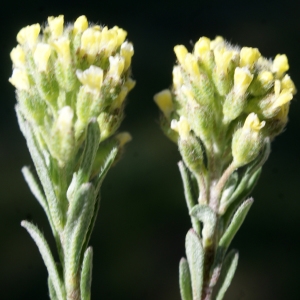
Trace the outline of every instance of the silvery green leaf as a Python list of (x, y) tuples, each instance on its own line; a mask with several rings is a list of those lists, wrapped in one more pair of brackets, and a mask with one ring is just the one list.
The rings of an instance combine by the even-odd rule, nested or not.
[[(189, 212), (195, 206), (197, 202), (197, 198), (194, 194), (191, 176), (190, 177), (189, 171), (182, 161), (181, 160), (178, 164), (182, 179), (184, 188), (184, 193), (187, 205)], [(200, 233), (200, 223), (196, 218), (192, 217), (191, 219), (193, 228), (199, 235)]]
[(206, 205), (199, 204), (194, 206), (190, 212), (190, 215), (196, 218), (202, 222), (203, 222), (202, 239), (203, 237), (204, 247), (210, 246), (212, 244), (216, 226), (217, 222), (217, 217), (215, 212), (207, 205)]
[(29, 222), (25, 221), (21, 221), (21, 226), (25, 228), (29, 233), (35, 242), (40, 252), (47, 269), (50, 278), (54, 288), (58, 300), (66, 300), (64, 286), (58, 271), (51, 252), (49, 247), (43, 235), (36, 226), (35, 226)]
[(240, 180), (235, 190), (232, 194), (226, 201), (222, 200), (220, 206), (219, 210), (220, 214), (227, 214), (228, 208), (230, 211), (226, 217), (224, 215), (225, 223), (232, 217), (232, 212), (234, 212), (240, 204), (251, 192), (255, 186), (258, 180), (261, 173), (261, 167), (268, 157), (270, 153), (270, 140), (266, 137), (264, 146), (261, 152), (256, 159), (243, 169), (246, 171), (239, 175)]
[(237, 210), (234, 215), (231, 221), (231, 222), (225, 231), (225, 232), (221, 238), (219, 243), (219, 247), (226, 249), (228, 248), (232, 240), (242, 224), (253, 202), (253, 198), (249, 198), (249, 199), (243, 202)]
[(74, 174), (71, 183), (67, 192), (67, 195), (69, 202), (72, 202), (75, 194), (80, 186), (84, 183), (88, 182), (91, 174), (92, 167), (99, 144), (100, 138), (100, 133), (99, 126), (97, 120), (93, 118), (88, 125), (86, 138), (85, 145), (80, 166), (78, 172)]
[(231, 250), (227, 255), (223, 263), (221, 273), (219, 279), (219, 284), (220, 282), (219, 288), (217, 292), (216, 300), (222, 300), (227, 290), (230, 285), (236, 270), (239, 256), (237, 251), (235, 250)]
[(99, 173), (92, 181), (95, 187), (96, 193), (97, 195), (98, 193), (101, 185), (108, 171), (112, 165), (118, 153), (118, 149), (119, 148), (115, 147), (113, 148), (112, 148), (103, 165)]
[(228, 181), (227, 181), (225, 186), (222, 192), (222, 194), (220, 202), (221, 204), (223, 203), (227, 203), (231, 196), (235, 190), (236, 186), (238, 182), (238, 173), (236, 172), (234, 172), (230, 177)]
[(190, 229), (186, 237), (186, 252), (191, 278), (192, 288), (193, 300), (201, 300), (202, 291), (203, 283), (204, 256), (204, 252), (200, 238), (196, 232), (192, 229)]
[(58, 300), (58, 298), (57, 298), (55, 290), (50, 277), (48, 277), (48, 282), (49, 296), (51, 300)]
[(43, 193), (40, 188), (39, 184), (37, 183), (35, 178), (30, 169), (30, 168), (25, 166), (25, 167), (22, 168), (22, 173), (32, 193), (38, 201), (42, 207), (46, 214), (50, 224), (53, 234), (56, 232), (53, 224), (49, 210), (48, 204)]
[[(255, 186), (260, 176), (262, 170), (261, 166), (260, 168), (256, 170), (253, 174), (245, 174), (239, 186), (232, 196), (230, 200), (226, 203), (221, 204), (220, 209), (220, 210), (225, 211), (224, 215), (223, 215), (222, 219), (224, 223), (224, 227), (226, 228), (236, 210), (244, 200), (251, 192)], [(223, 207), (221, 206), (224, 205)]]
[(93, 251), (91, 247), (90, 247), (85, 250), (83, 261), (81, 273), (80, 286), (81, 296), (81, 300), (90, 300), (91, 298), (91, 292), (92, 272), (92, 268), (93, 264), (92, 263), (93, 255)]
[(16, 110), (20, 127), (23, 134), (26, 139), (29, 150), (44, 191), (46, 196), (49, 209), (54, 226), (57, 231), (61, 231), (63, 228), (65, 220), (65, 216), (61, 204), (57, 199), (54, 190), (51, 179), (51, 177), (48, 172), (48, 168), (44, 159), (44, 156), (42, 152), (39, 148), (38, 144), (35, 139), (32, 129), (30, 125), (23, 117), (17, 105)]
[(187, 261), (184, 257), (180, 260), (179, 271), (179, 275), (180, 289), (181, 299), (184, 300), (193, 300), (192, 295), (191, 279), (188, 262)]
[(68, 211), (68, 216), (67, 221), (64, 232), (65, 240), (65, 252), (66, 278), (67, 276), (66, 282), (68, 282), (68, 276), (72, 276), (77, 273), (80, 265), (80, 261), (82, 256), (83, 247), (92, 218), (94, 212), (95, 202), (95, 197), (96, 197), (94, 188), (91, 183), (85, 183), (78, 189), (74, 196), (74, 200), (70, 203), (70, 207)]

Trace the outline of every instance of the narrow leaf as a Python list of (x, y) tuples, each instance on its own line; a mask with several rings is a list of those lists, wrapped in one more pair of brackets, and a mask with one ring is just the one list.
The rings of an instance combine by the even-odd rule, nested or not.
[(204, 252), (201, 241), (199, 237), (196, 232), (192, 229), (190, 229), (186, 237), (186, 251), (187, 259), (190, 271), (191, 279), (192, 286), (193, 300), (201, 300), (202, 291), (203, 283), (203, 279), (204, 257)]
[(249, 199), (243, 202), (234, 215), (232, 220), (219, 242), (219, 246), (223, 248), (223, 249), (227, 249), (229, 246), (232, 240), (242, 224), (253, 202), (253, 198), (249, 198)]
[(102, 183), (108, 171), (112, 165), (118, 153), (118, 148), (116, 147), (114, 147), (111, 151), (107, 157), (105, 162), (98, 175), (94, 178), (93, 182), (96, 190), (96, 194), (98, 194), (99, 191)]
[(92, 272), (92, 268), (93, 264), (92, 263), (93, 255), (93, 251), (91, 247), (90, 247), (85, 251), (82, 266), (80, 284), (81, 296), (81, 300), (90, 300), (91, 298), (91, 292)]
[(204, 241), (204, 245), (207, 246), (211, 245), (214, 235), (217, 222), (217, 217), (214, 211), (207, 205), (197, 204), (199, 205), (194, 206), (190, 212), (191, 216), (195, 217), (202, 222), (203, 222), (203, 226), (202, 235)]
[(36, 181), (36, 180), (29, 167), (25, 166), (24, 166), (21, 171), (32, 193), (38, 201), (42, 207), (46, 214), (52, 229), (53, 233), (55, 233), (55, 229), (52, 220), (49, 210), (48, 204), (43, 193), (40, 188), (39, 184)]
[(68, 282), (69, 277), (73, 278), (74, 275), (78, 272), (80, 264), (80, 260), (83, 249), (82, 248), (86, 238), (87, 234), (92, 218), (94, 212), (95, 202), (95, 193), (93, 185), (89, 183), (84, 183), (76, 193), (74, 197), (74, 200), (70, 203), (69, 214), (65, 228), (66, 250), (66, 282)]
[(48, 278), (48, 282), (49, 296), (51, 300), (58, 300), (58, 298), (57, 298), (55, 290), (51, 280), (49, 276)]
[(189, 266), (187, 260), (184, 258), (183, 257), (180, 261), (179, 270), (179, 275), (180, 289), (181, 299), (184, 300), (193, 300), (192, 295), (191, 277), (190, 275)]
[(62, 208), (59, 201), (57, 201), (51, 179), (48, 172), (48, 168), (46, 163), (42, 152), (39, 148), (38, 144), (35, 139), (32, 129), (30, 125), (23, 117), (17, 105), (16, 110), (20, 127), (23, 134), (26, 139), (28, 148), (35, 166), (38, 175), (42, 185), (47, 199), (49, 209), (54, 226), (56, 230), (61, 231), (64, 225), (65, 219)]
[(227, 203), (221, 204), (220, 208), (220, 212), (225, 211), (225, 212), (222, 218), (223, 218), (225, 228), (227, 227), (233, 215), (237, 209), (246, 198), (251, 192), (254, 188), (260, 176), (262, 169), (262, 168), (257, 169), (253, 174), (245, 174), (242, 179), (241, 182), (236, 190), (233, 194), (229, 201)]
[[(187, 205), (189, 211), (191, 211), (194, 206), (196, 205), (197, 201), (195, 200), (195, 196), (193, 192), (193, 188), (191, 180), (189, 173), (189, 171), (186, 167), (182, 161), (181, 160), (178, 164), (182, 179), (184, 188), (184, 193)], [(199, 221), (193, 217), (192, 216), (191, 220), (193, 228), (199, 235), (201, 230)]]
[(220, 285), (217, 293), (216, 300), (222, 300), (227, 290), (230, 285), (236, 270), (239, 256), (237, 251), (233, 250), (231, 251), (230, 251), (226, 257), (222, 266), (222, 268), (219, 280)]
[(89, 179), (92, 167), (98, 147), (99, 147), (100, 137), (100, 132), (98, 123), (96, 119), (92, 119), (89, 124), (87, 130), (87, 134), (86, 139), (85, 148), (82, 161), (79, 172), (78, 171), (80, 177), (82, 177), (79, 183), (79, 185), (88, 181)]
[(60, 278), (56, 265), (49, 247), (43, 235), (36, 226), (35, 226), (29, 222), (25, 221), (21, 221), (21, 226), (25, 228), (29, 233), (35, 242), (40, 252), (47, 269), (50, 278), (54, 288), (58, 300), (65, 300), (65, 293), (64, 286)]

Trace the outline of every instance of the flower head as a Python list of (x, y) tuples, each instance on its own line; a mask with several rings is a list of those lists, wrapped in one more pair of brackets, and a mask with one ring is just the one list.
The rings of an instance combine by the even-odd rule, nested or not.
[[(98, 119), (102, 141), (115, 133), (123, 117), (124, 101), (128, 93), (133, 87), (135, 82), (130, 77), (131, 72), (130, 67), (133, 54), (133, 45), (125, 40), (127, 32), (118, 27), (109, 28), (89, 24), (86, 16), (80, 16), (74, 23), (67, 26), (64, 25), (64, 15), (56, 17), (48, 17), (48, 24), (43, 29), (38, 23), (21, 29), (17, 36), (18, 45), (12, 50), (10, 55), (13, 62), (13, 73), (9, 80), (16, 88), (19, 105), (22, 115), (31, 122), (39, 124), (36, 134), (40, 135), (39, 140), (43, 140), (43, 147), (47, 148), (53, 156), (62, 162), (66, 162), (69, 158), (58, 157), (66, 154), (73, 155), (71, 151), (60, 152), (54, 144), (59, 144), (73, 142), (66, 149), (79, 148), (84, 139), (88, 124), (92, 118)], [(64, 143), (54, 139), (53, 134), (57, 131), (57, 135)], [(105, 121), (100, 117), (101, 114), (105, 114)], [(64, 132), (68, 137), (64, 138)]]

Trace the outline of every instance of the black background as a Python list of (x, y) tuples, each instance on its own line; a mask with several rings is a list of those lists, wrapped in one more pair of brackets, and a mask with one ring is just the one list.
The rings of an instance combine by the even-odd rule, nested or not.
[[(11, 72), (10, 51), (16, 44), (15, 37), (20, 28), (29, 24), (46, 22), (47, 16), (65, 14), (65, 21), (73, 21), (84, 13), (90, 21), (111, 26), (117, 25), (128, 31), (128, 39), (134, 43), (135, 51), (132, 68), (137, 85), (130, 95), (122, 130), (130, 131), (133, 137), (122, 160), (110, 172), (102, 187), (102, 204), (97, 224), (90, 243), (94, 248), (94, 261), (92, 299), (179, 300), (178, 275), (178, 263), (184, 252), (185, 235), (190, 226), (179, 174), (176, 163), (180, 158), (176, 147), (163, 136), (158, 125), (158, 111), (153, 102), (153, 95), (171, 84), (171, 73), (175, 58), (173, 47), (177, 44), (185, 44), (191, 51), (192, 43), (202, 36), (213, 38), (219, 34), (236, 45), (257, 47), (265, 57), (274, 57), (278, 52), (287, 54), (290, 65), (290, 75), (300, 90), (300, 18), (298, 1), (196, 1), (190, 0), (174, 1), (44, 1), (6, 1), (0, 8), (0, 96), (0, 299), (48, 299), (46, 269), (35, 245), (20, 223), (21, 219), (31, 219), (44, 232), (55, 252), (53, 240), (44, 214), (23, 180), (20, 169), (31, 162), (24, 140), (18, 128), (14, 110), (14, 89), (8, 82)], [(225, 299), (232, 300), (299, 299), (299, 279), (300, 260), (299, 256), (300, 210), (299, 188), (300, 184), (299, 102), (297, 94), (291, 105), (290, 120), (285, 133), (276, 138), (270, 158), (266, 164), (258, 185), (253, 194), (255, 202), (244, 224), (231, 245), (240, 250), (240, 261), (236, 275)]]

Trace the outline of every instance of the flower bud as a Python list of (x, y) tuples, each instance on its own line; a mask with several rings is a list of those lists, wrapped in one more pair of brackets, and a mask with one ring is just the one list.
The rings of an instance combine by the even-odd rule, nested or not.
[(172, 98), (170, 90), (166, 89), (167, 90), (164, 90), (154, 96), (154, 100), (157, 105), (162, 112), (163, 112), (164, 116), (168, 119), (170, 118), (170, 115), (174, 108), (173, 105)]
[(261, 55), (257, 48), (243, 47), (240, 52), (240, 67), (247, 67), (251, 69)]
[(27, 73), (25, 70), (20, 70), (22, 69), (15, 68), (12, 75), (9, 79), (9, 82), (13, 85), (19, 90), (24, 90), (26, 91), (30, 89), (30, 85)]
[(48, 22), (51, 34), (51, 36), (53, 39), (57, 39), (58, 38), (62, 35), (63, 31), (64, 21), (64, 17), (65, 16), (61, 15), (57, 17), (50, 16), (52, 17), (48, 17)]
[(30, 50), (31, 49), (32, 50), (36, 44), (40, 31), (40, 25), (38, 24), (33, 24), (35, 25), (28, 26), (21, 29), (17, 35), (17, 41), (22, 45), (27, 44)]
[(250, 162), (256, 158), (263, 145), (263, 138), (261, 130), (265, 125), (265, 121), (260, 122), (260, 121), (255, 113), (250, 113), (246, 119), (243, 127), (239, 129), (234, 133), (232, 141), (232, 147), (233, 163), (236, 168), (240, 167)]
[(241, 68), (237, 67), (235, 70), (234, 75), (234, 92), (236, 96), (243, 96), (251, 83), (253, 78), (253, 76), (250, 72), (246, 67)]
[(288, 72), (289, 66), (287, 57), (284, 53), (283, 55), (277, 54), (273, 62), (272, 69), (273, 72), (276, 73), (277, 77), (280, 78), (287, 70)]
[(13, 49), (10, 54), (11, 59), (15, 68), (19, 68), (20, 69), (25, 68), (25, 54), (21, 46), (19, 44), (17, 47), (13, 48)]
[(76, 35), (76, 34), (84, 32), (88, 27), (88, 22), (86, 16), (83, 15), (83, 16), (78, 17), (74, 23), (73, 34)]
[(51, 48), (48, 44), (42, 43), (38, 43), (34, 52), (34, 54), (33, 58), (38, 70), (38, 72), (45, 72), (47, 69), (48, 61), (50, 57), (51, 53)]

